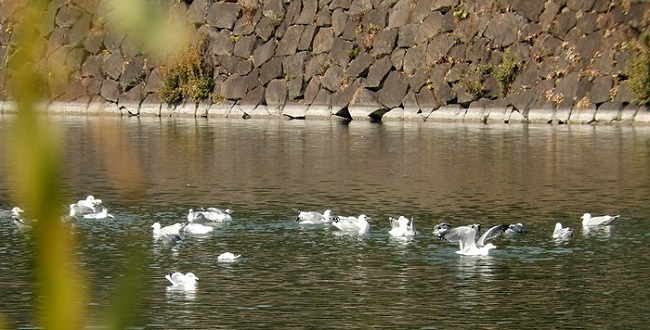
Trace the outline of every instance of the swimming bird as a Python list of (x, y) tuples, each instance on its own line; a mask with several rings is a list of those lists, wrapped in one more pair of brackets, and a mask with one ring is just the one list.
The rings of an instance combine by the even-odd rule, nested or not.
[(163, 241), (163, 243), (172, 244), (176, 244), (182, 242), (183, 240), (182, 236), (179, 234), (161, 234), (155, 237), (157, 238), (155, 239), (159, 239)]
[(96, 213), (85, 214), (82, 216), (84, 220), (85, 219), (103, 219), (110, 218), (114, 219), (114, 216), (108, 213), (108, 209), (104, 207), (103, 207), (101, 211)]
[(209, 226), (208, 226), (198, 223), (187, 223), (182, 230), (184, 232), (188, 234), (199, 235), (204, 235), (209, 233), (213, 231), (215, 227)]
[(363, 234), (369, 231), (369, 227), (368, 218), (364, 213), (358, 217), (350, 216), (339, 216), (334, 219), (332, 224), (337, 228), (342, 231), (351, 232), (355, 232), (359, 234)]
[(11, 216), (14, 223), (19, 229), (31, 229), (34, 223), (34, 220), (28, 219), (25, 217), (23, 208), (17, 207), (13, 207), (11, 210)]
[(153, 235), (156, 237), (160, 237), (164, 235), (180, 235), (180, 231), (186, 226), (187, 226), (187, 223), (176, 223), (172, 225), (161, 227), (161, 225), (159, 222), (155, 222), (151, 227), (153, 228)]
[(189, 209), (188, 211), (187, 218), (188, 222), (194, 223), (195, 222), (203, 216), (202, 212), (200, 211), (194, 211), (193, 209)]
[[(88, 195), (85, 200), (80, 200), (75, 204), (81, 207), (85, 207), (91, 209), (93, 213), (97, 211), (98, 209), (102, 204), (102, 200), (100, 199), (95, 199), (93, 195)], [(79, 215), (83, 212), (78, 212)]]
[(241, 256), (242, 255), (236, 255), (230, 252), (225, 252), (221, 254), (220, 254), (217, 259), (220, 262), (233, 262), (238, 260)]
[(322, 213), (315, 211), (300, 211), (298, 215), (295, 220), (300, 224), (326, 224), (332, 222), (331, 211), (329, 208)]
[(573, 229), (569, 227), (563, 227), (561, 223), (559, 222), (555, 223), (555, 228), (553, 233), (552, 236), (554, 239), (566, 239), (572, 236), (573, 234)]
[(18, 207), (13, 207), (11, 210), (11, 216), (15, 218), (18, 218), (23, 216), (24, 211), (22, 208)]
[(388, 232), (390, 236), (397, 237), (410, 237), (414, 236), (416, 232), (413, 223), (413, 219), (409, 220), (409, 219), (401, 215), (396, 221), (391, 215), (389, 218), (390, 224), (391, 222), (392, 229)]
[(439, 237), (439, 235), (452, 228), (452, 227), (449, 223), (443, 222), (442, 223), (435, 225), (434, 228), (433, 234), (437, 237)]
[(494, 238), (503, 233), (510, 225), (497, 225), (490, 228), (475, 242), (476, 235), (480, 230), (480, 225), (475, 224), (473, 225), (456, 227), (441, 233), (439, 237), (451, 242), (459, 242), (460, 250), (455, 253), (465, 255), (488, 255), (490, 250), (496, 248), (492, 243), (486, 243), (487, 240)]
[(582, 217), (581, 216), (583, 226), (591, 226), (606, 225), (610, 223), (620, 217), (620, 215), (613, 215), (615, 216), (608, 215), (593, 217), (592, 217), (590, 213), (584, 213)]
[(226, 209), (224, 210), (216, 208), (211, 207), (206, 210), (204, 210), (200, 212), (202, 216), (206, 219), (210, 221), (217, 222), (227, 222), (232, 221), (232, 217), (231, 215), (232, 211), (230, 209)]
[(508, 230), (507, 228), (504, 233), (507, 235), (511, 235), (524, 234), (528, 232), (528, 229), (521, 223), (517, 223), (513, 224), (509, 224)]
[(69, 216), (74, 217), (81, 215), (90, 214), (96, 213), (96, 209), (94, 208), (83, 205), (75, 204), (70, 204), (69, 207)]
[(196, 284), (199, 279), (191, 272), (184, 274), (180, 272), (171, 272), (164, 277), (171, 282), (174, 287), (178, 287), (186, 289), (191, 289), (195, 288)]

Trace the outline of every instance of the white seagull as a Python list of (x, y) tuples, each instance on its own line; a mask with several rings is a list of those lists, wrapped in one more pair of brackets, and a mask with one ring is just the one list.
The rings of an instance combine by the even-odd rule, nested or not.
[(368, 218), (364, 213), (358, 217), (350, 216), (347, 217), (343, 216), (336, 217), (332, 224), (340, 230), (348, 232), (355, 232), (359, 234), (363, 234), (369, 231), (369, 227)]
[(79, 200), (76, 205), (89, 208), (93, 210), (93, 212), (96, 212), (98, 208), (102, 205), (102, 200), (100, 199), (95, 199), (93, 195), (89, 195), (83, 200)]
[(85, 205), (81, 205), (77, 203), (78, 204), (70, 204), (69, 207), (69, 216), (71, 217), (75, 217), (79, 215), (92, 214), (96, 212), (96, 210), (94, 207), (90, 207)]
[(528, 232), (528, 229), (521, 223), (517, 223), (513, 224), (510, 224), (508, 228), (509, 229), (504, 230), (506, 235), (511, 235), (524, 234)]
[(555, 239), (566, 239), (572, 236), (573, 234), (573, 229), (569, 227), (563, 227), (561, 223), (557, 222), (555, 225), (555, 228), (552, 237)]
[(232, 211), (230, 209), (226, 209), (224, 210), (216, 208), (211, 207), (206, 210), (200, 212), (202, 216), (206, 219), (210, 221), (217, 222), (228, 222), (233, 220), (231, 215)]
[[(83, 217), (85, 219), (99, 219), (114, 218), (114, 216), (108, 213), (108, 209), (104, 207), (103, 206), (102, 211), (96, 213), (84, 214)], [(71, 214), (73, 209), (71, 207)]]
[(443, 232), (439, 237), (451, 242), (459, 242), (460, 250), (455, 253), (465, 255), (480, 255), (487, 256), (490, 250), (496, 248), (492, 243), (486, 243), (486, 241), (495, 237), (503, 233), (509, 226), (507, 225), (497, 225), (492, 227), (488, 230), (475, 242), (476, 235), (480, 230), (480, 225), (475, 224), (473, 225), (456, 227)]
[(202, 212), (200, 211), (194, 211), (193, 209), (189, 209), (188, 211), (187, 218), (188, 222), (194, 223), (195, 222), (202, 217)]
[(400, 216), (396, 221), (392, 216), (389, 216), (389, 219), (392, 229), (388, 232), (390, 236), (395, 237), (413, 237), (416, 233), (412, 219), (410, 220), (404, 216)]
[(23, 209), (19, 207), (13, 207), (11, 210), (11, 216), (15, 225), (20, 229), (28, 229), (32, 227), (34, 221), (29, 219), (25, 218)]
[(453, 227), (448, 223), (444, 222), (441, 223), (436, 225), (435, 224), (433, 233), (436, 237), (440, 237), (441, 234), (447, 231)]
[(298, 216), (296, 217), (296, 221), (300, 224), (326, 224), (332, 222), (331, 211), (329, 208), (322, 213), (315, 211), (300, 211)]
[(161, 227), (161, 225), (159, 222), (155, 222), (151, 227), (153, 228), (153, 235), (156, 237), (161, 237), (165, 235), (180, 235), (180, 232), (187, 224), (176, 223), (172, 225)]
[(22, 208), (18, 207), (13, 207), (11, 210), (11, 216), (15, 218), (21, 218), (23, 215), (24, 211)]
[(194, 289), (199, 278), (194, 275), (194, 274), (190, 272), (183, 274), (180, 272), (171, 272), (164, 277), (171, 282), (173, 286), (186, 289)]
[(592, 226), (607, 225), (613, 221), (620, 217), (620, 215), (610, 216), (611, 215), (606, 215), (602, 216), (592, 217), (590, 213), (583, 213), (585, 214), (581, 217), (583, 226)]
[(220, 262), (234, 262), (238, 260), (241, 256), (242, 255), (236, 255), (230, 252), (224, 252), (217, 257), (217, 260)]
[(214, 227), (205, 225), (198, 223), (187, 223), (182, 230), (184, 232), (188, 234), (199, 235), (203, 235), (211, 233), (214, 229)]

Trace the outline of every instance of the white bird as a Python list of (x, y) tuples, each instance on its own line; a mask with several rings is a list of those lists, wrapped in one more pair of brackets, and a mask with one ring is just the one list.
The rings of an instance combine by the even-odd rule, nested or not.
[(507, 225), (497, 225), (492, 227), (488, 230), (475, 242), (476, 235), (480, 229), (480, 225), (476, 224), (473, 225), (456, 227), (443, 232), (439, 237), (451, 242), (459, 242), (460, 250), (455, 253), (465, 255), (488, 255), (490, 250), (496, 248), (492, 243), (486, 243), (486, 241), (495, 237), (503, 233), (509, 226)]
[(11, 210), (11, 216), (14, 217), (22, 217), (24, 210), (22, 208), (18, 207), (13, 207)]
[(11, 216), (15, 225), (20, 229), (28, 229), (32, 227), (34, 222), (34, 220), (32, 220), (25, 218), (23, 209), (19, 207), (13, 207), (11, 210)]
[(561, 223), (557, 222), (555, 225), (555, 228), (552, 237), (555, 239), (566, 239), (572, 236), (573, 234), (573, 229), (569, 227), (563, 227)]
[(183, 274), (180, 272), (171, 272), (164, 277), (171, 282), (174, 287), (180, 287), (186, 289), (193, 289), (196, 285), (197, 281), (200, 279), (190, 272)]
[(241, 256), (242, 255), (236, 255), (230, 252), (225, 252), (221, 254), (220, 254), (217, 259), (220, 262), (233, 262), (238, 260)]
[(436, 225), (435, 224), (433, 233), (435, 236), (440, 238), (440, 235), (448, 230), (452, 228), (452, 227), (449, 223), (443, 222), (441, 223)]
[(610, 216), (611, 215), (606, 215), (602, 216), (592, 217), (590, 213), (584, 213), (582, 217), (581, 216), (583, 226), (591, 226), (606, 225), (610, 223), (620, 217), (620, 215)]
[(102, 200), (100, 199), (95, 199), (93, 195), (89, 195), (83, 200), (79, 200), (76, 205), (89, 208), (93, 210), (92, 212), (96, 212), (98, 208), (102, 205)]
[(161, 227), (161, 225), (159, 222), (155, 222), (151, 227), (153, 228), (153, 235), (156, 237), (160, 237), (164, 235), (180, 235), (180, 232), (187, 224), (176, 223), (172, 225)]
[(363, 234), (369, 231), (369, 224), (367, 220), (371, 218), (369, 218), (363, 214), (358, 217), (348, 216), (350, 217), (340, 216), (335, 218), (332, 224), (340, 230), (348, 232), (356, 232), (359, 234)]
[(300, 211), (298, 216), (296, 217), (296, 221), (300, 224), (326, 224), (332, 222), (331, 211), (329, 208), (322, 213), (315, 211)]
[(215, 227), (209, 226), (208, 226), (198, 223), (187, 223), (183, 229), (181, 230), (184, 232), (189, 234), (198, 235), (204, 235), (209, 233), (213, 231)]
[(392, 229), (388, 232), (390, 236), (397, 237), (409, 237), (414, 236), (416, 232), (414, 227), (413, 220), (409, 220), (407, 217), (401, 216), (396, 220), (390, 215), (389, 219)]
[(69, 216), (71, 217), (75, 217), (79, 215), (91, 214), (96, 212), (96, 209), (84, 205), (74, 204), (70, 204), (69, 207)]
[[(99, 219), (114, 218), (114, 216), (108, 213), (108, 209), (104, 207), (103, 206), (102, 211), (96, 213), (84, 214), (83, 217), (85, 219)], [(72, 208), (71, 211), (72, 213)]]
[(202, 216), (206, 219), (210, 221), (217, 222), (227, 222), (232, 221), (232, 217), (231, 215), (232, 211), (230, 209), (226, 209), (224, 210), (216, 208), (211, 207), (206, 210), (200, 212)]
[(509, 229), (504, 230), (506, 235), (511, 235), (524, 234), (528, 232), (528, 229), (521, 223), (517, 223), (513, 224), (510, 224), (508, 228)]
[(194, 211), (193, 209), (189, 209), (188, 211), (187, 218), (188, 222), (194, 223), (195, 222), (201, 218), (203, 216), (201, 211)]

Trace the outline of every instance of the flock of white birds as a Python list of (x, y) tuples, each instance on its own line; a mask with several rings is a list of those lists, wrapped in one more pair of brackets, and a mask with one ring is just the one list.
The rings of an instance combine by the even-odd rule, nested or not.
[[(456, 253), (461, 255), (476, 256), (486, 256), (495, 246), (487, 241), (504, 234), (509, 235), (523, 234), (528, 231), (522, 223), (495, 225), (477, 237), (481, 231), (480, 225), (476, 224), (454, 227), (448, 223), (442, 222), (434, 227), (433, 235), (438, 238), (459, 243), (459, 249)], [(185, 235), (208, 235), (214, 230), (214, 225), (232, 221), (232, 211), (228, 209), (211, 208), (206, 209), (188, 210), (187, 221), (165, 226), (156, 221), (152, 226), (154, 238), (173, 244), (180, 242)], [(300, 211), (295, 220), (300, 225), (331, 225), (343, 232), (350, 234), (366, 234), (370, 228), (369, 217), (364, 214), (357, 216), (334, 216), (331, 210), (327, 209), (322, 213), (315, 211)], [(84, 219), (101, 219), (114, 218), (103, 205), (102, 201), (90, 195), (85, 199), (69, 205), (69, 214), (61, 219), (65, 221), (72, 221)], [(402, 216), (396, 218), (389, 216), (390, 228), (388, 232), (389, 236), (396, 237), (411, 238), (417, 234), (413, 219)], [(171, 283), (170, 289), (194, 290), (199, 279), (193, 272), (184, 273), (172, 271), (164, 277)], [(584, 229), (607, 225), (621, 216), (612, 216), (608, 215), (592, 217), (591, 213), (586, 213), (581, 217)], [(22, 229), (31, 228), (35, 220), (25, 217), (24, 212), (20, 207), (14, 207), (11, 211), (11, 216), (16, 226)], [(556, 240), (567, 240), (573, 235), (573, 229), (569, 227), (564, 227), (558, 221), (551, 236)], [(242, 256), (229, 252), (224, 252), (217, 257), (217, 261), (226, 263), (238, 261)]]
[[(435, 226), (433, 233), (436, 237), (451, 242), (457, 242), (459, 246), (458, 254), (473, 256), (478, 255), (483, 256), (488, 255), (489, 251), (497, 247), (487, 241), (505, 233), (509, 235), (523, 234), (528, 231), (522, 223), (497, 225), (490, 228), (477, 238), (477, 236), (481, 231), (479, 224), (453, 227), (448, 223), (443, 222)], [(296, 219), (300, 225), (330, 224), (342, 231), (361, 234), (368, 232), (370, 226), (368, 221), (370, 218), (363, 214), (358, 217), (342, 216), (333, 216), (331, 210), (327, 209), (322, 213), (314, 211), (300, 211)], [(388, 216), (391, 228), (387, 233), (392, 237), (414, 237), (417, 232), (414, 225), (413, 218), (409, 219), (401, 215), (396, 219), (392, 216)], [(613, 216), (608, 215), (593, 217), (588, 212), (582, 216), (582, 225), (587, 228), (607, 225), (619, 217), (619, 215)], [(563, 240), (570, 238), (573, 234), (573, 229), (569, 227), (564, 227), (558, 221), (552, 234), (552, 239)]]

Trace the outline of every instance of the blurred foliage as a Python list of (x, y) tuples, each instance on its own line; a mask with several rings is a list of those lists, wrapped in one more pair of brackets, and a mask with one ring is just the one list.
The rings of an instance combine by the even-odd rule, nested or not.
[(175, 57), (171, 57), (168, 61), (162, 68), (162, 85), (160, 88), (161, 101), (172, 104), (179, 103), (185, 100), (191, 100), (195, 102), (199, 102), (209, 98), (214, 85), (212, 64), (211, 66), (206, 60), (207, 46), (208, 48), (207, 36), (201, 35), (196, 41), (185, 49), (182, 53)]
[[(87, 305), (90, 299), (85, 271), (80, 265), (75, 253), (75, 238), (60, 220), (62, 162), (63, 136), (42, 112), (50, 100), (52, 86), (66, 87), (70, 73), (65, 68), (64, 58), (54, 56), (43, 58), (47, 40), (40, 35), (39, 28), (46, 18), (49, 0), (16, 0), (12, 5), (12, 50), (5, 70), (9, 96), (15, 103), (17, 112), (10, 134), (13, 142), (7, 147), (13, 157), (8, 157), (15, 202), (28, 210), (37, 220), (33, 226), (35, 276), (38, 293), (38, 306), (34, 306), (39, 316), (38, 325), (45, 329), (81, 329), (92, 326)], [(172, 55), (177, 45), (185, 45), (187, 26), (177, 23), (184, 21), (167, 16), (166, 8), (155, 1), (137, 0), (101, 1), (97, 16), (106, 15), (108, 29), (118, 29), (140, 39), (145, 50), (154, 55)], [(103, 149), (104, 161), (114, 185), (125, 195), (144, 192), (144, 185), (138, 160), (118, 127), (94, 127), (98, 132), (95, 137), (98, 148)], [(123, 329), (137, 310), (139, 292), (143, 282), (142, 267), (137, 267), (145, 260), (140, 253), (128, 253), (135, 256), (125, 262), (125, 274), (111, 303), (105, 312), (102, 328)], [(0, 316), (0, 328), (6, 328), (6, 321)]]

